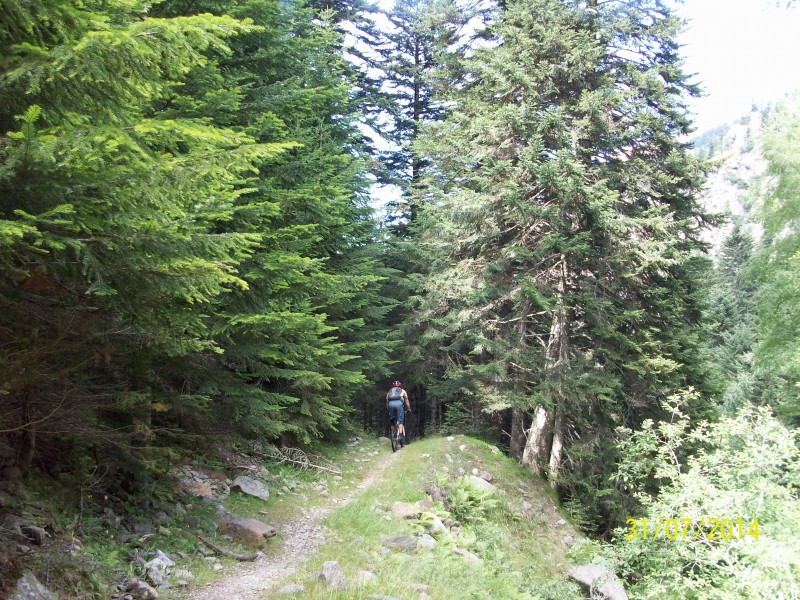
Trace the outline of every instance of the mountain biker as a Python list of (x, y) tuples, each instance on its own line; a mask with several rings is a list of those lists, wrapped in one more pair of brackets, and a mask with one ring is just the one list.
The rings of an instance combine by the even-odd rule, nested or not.
[(393, 381), (391, 387), (386, 396), (387, 408), (390, 420), (395, 419), (398, 425), (398, 434), (403, 443), (405, 443), (404, 415), (406, 411), (410, 412), (411, 408), (409, 398), (407, 392), (403, 389), (400, 381)]

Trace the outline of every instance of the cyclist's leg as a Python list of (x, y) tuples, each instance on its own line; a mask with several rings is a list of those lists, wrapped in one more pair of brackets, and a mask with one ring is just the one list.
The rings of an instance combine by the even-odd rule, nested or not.
[(391, 401), (389, 403), (389, 414), (390, 422), (391, 426), (395, 426), (399, 428), (399, 424), (401, 421), (401, 416), (399, 410), (402, 406), (402, 403)]
[(398, 402), (398, 427), (399, 431), (398, 432), (401, 437), (405, 436), (404, 418), (405, 414), (404, 406), (402, 402)]

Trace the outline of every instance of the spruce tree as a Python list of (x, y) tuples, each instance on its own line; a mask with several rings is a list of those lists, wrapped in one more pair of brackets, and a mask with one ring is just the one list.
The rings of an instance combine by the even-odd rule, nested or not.
[(659, 399), (684, 385), (701, 384), (703, 368), (697, 357), (700, 279), (706, 264), (695, 253), (703, 247), (697, 236), (706, 219), (695, 199), (703, 171), (681, 140), (691, 127), (681, 97), (695, 91), (681, 70), (675, 37), (680, 22), (657, 2), (616, 2), (578, 7), (553, 0), (528, 0), (509, 4), (494, 32), (497, 45), (478, 50), (464, 64), (468, 86), (454, 90), (446, 122), (428, 128), (424, 146), (436, 168), (428, 179), (429, 208), (424, 211), (420, 249), (433, 269), (422, 285), (417, 316), (429, 354), (445, 373), (445, 382), (434, 391), (450, 399), (475, 397), (487, 411), (514, 406), (517, 435), (525, 412), (532, 418), (525, 447), (511, 447), (534, 472), (545, 473), (567, 493), (596, 504), (594, 513), (614, 511), (618, 501), (612, 489), (593, 498), (595, 489), (608, 488), (600, 463), (613, 460), (614, 451), (607, 442), (615, 426), (659, 413)]
[(9, 439), (10, 445), (28, 448), (47, 431), (71, 432), (77, 442), (114, 442), (120, 434), (147, 443), (153, 436), (151, 414), (166, 409), (178, 395), (153, 366), (171, 358), (217, 349), (208, 328), (214, 301), (223, 293), (247, 285), (236, 273), (235, 266), (253, 253), (258, 234), (217, 232), (215, 222), (230, 216), (243, 177), (259, 163), (281, 151), (281, 146), (259, 144), (244, 132), (212, 125), (197, 115), (170, 119), (162, 112), (172, 88), (186, 84), (185, 75), (229, 53), (228, 40), (252, 29), (250, 24), (225, 16), (198, 15), (176, 18), (153, 18), (139, 2), (10, 2), (0, 18), (0, 94), (9, 100), (0, 110), (4, 136), (0, 137), (2, 217), (2, 327), (6, 349), (2, 362), (5, 385), (3, 427), (26, 433)]

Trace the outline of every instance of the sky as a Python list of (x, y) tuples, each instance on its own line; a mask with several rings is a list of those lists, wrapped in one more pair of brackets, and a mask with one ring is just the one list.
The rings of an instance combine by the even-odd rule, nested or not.
[(683, 44), (686, 72), (695, 73), (707, 96), (691, 101), (690, 106), (695, 114), (695, 122), (699, 133), (736, 119), (750, 111), (754, 103), (760, 107), (800, 88), (800, 3), (791, 9), (785, 8), (785, 1), (778, 5), (779, 0), (686, 0), (678, 6), (678, 14), (690, 20), (688, 28), (678, 40)]

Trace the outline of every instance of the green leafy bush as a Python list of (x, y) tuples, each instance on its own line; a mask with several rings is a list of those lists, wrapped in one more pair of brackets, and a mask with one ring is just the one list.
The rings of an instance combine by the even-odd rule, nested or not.
[[(652, 496), (642, 492), (637, 495), (643, 509), (641, 515), (631, 515), (640, 521), (636, 536), (632, 530), (617, 529), (614, 551), (621, 564), (620, 569), (635, 581), (634, 598), (651, 598), (673, 596), (690, 599), (797, 598), (800, 593), (800, 453), (796, 445), (797, 433), (784, 427), (767, 408), (747, 405), (734, 417), (724, 417), (716, 423), (701, 423), (690, 431), (689, 418), (674, 406), (672, 421), (655, 424), (648, 420), (638, 432), (623, 431), (627, 438), (619, 445), (624, 459), (617, 476), (617, 484), (634, 489), (655, 477), (661, 484), (660, 494)], [(673, 539), (653, 533), (668, 519), (676, 519), (680, 526), (671, 532)], [(709, 519), (731, 519), (732, 526), (715, 530)], [(648, 540), (642, 537), (641, 518), (648, 522)], [(682, 447), (697, 447), (685, 457)], [(757, 534), (752, 524), (756, 518), (758, 522)]]

